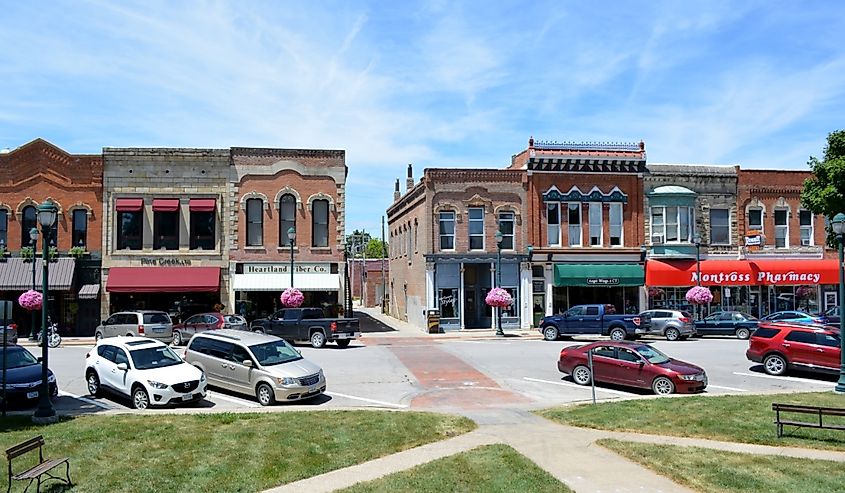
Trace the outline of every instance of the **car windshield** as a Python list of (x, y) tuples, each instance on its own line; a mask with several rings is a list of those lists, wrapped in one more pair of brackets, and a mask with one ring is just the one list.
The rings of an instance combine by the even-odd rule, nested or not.
[(132, 360), (136, 369), (142, 369), (140, 370), (159, 368), (181, 364), (182, 360), (167, 346), (160, 346), (130, 351)]
[(670, 358), (666, 355), (658, 350), (650, 346), (643, 345), (636, 348), (637, 351), (640, 355), (651, 363), (656, 364), (660, 364), (665, 363), (670, 361)]
[(276, 365), (296, 360), (303, 358), (293, 347), (283, 340), (279, 340), (266, 343), (249, 346), (249, 347), (261, 366), (269, 366)]
[(757, 320), (757, 318), (749, 314), (741, 312), (738, 312), (739, 315), (742, 319), (752, 321)]
[[(13, 369), (38, 364), (37, 360), (28, 350), (18, 347), (9, 347), (6, 351), (6, 369)], [(3, 359), (3, 353), (0, 351), (0, 365), (2, 365)]]

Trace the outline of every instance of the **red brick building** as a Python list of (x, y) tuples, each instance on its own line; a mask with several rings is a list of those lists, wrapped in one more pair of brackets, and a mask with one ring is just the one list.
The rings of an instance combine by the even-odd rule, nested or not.
[(349, 259), (351, 296), (359, 300), (365, 307), (377, 307), (381, 306), (389, 279), (389, 259)]

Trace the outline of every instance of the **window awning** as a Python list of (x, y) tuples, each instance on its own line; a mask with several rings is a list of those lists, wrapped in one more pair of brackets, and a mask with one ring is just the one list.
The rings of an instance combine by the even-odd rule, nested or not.
[[(32, 289), (32, 279), (33, 261), (26, 261), (22, 258), (12, 257), (0, 263), (0, 291), (23, 291)], [(75, 267), (75, 260), (71, 258), (59, 258), (49, 263), (48, 280), (50, 290), (66, 291), (72, 287)], [(35, 259), (34, 264), (36, 275), (36, 289), (40, 291), (42, 287), (42, 259)]]
[(645, 279), (643, 265), (635, 263), (600, 264), (556, 264), (554, 271), (554, 286), (584, 286), (588, 287), (633, 286), (643, 286)]
[(153, 198), (153, 211), (160, 212), (174, 212), (178, 211), (179, 207), (179, 198)]
[[(790, 260), (704, 260), (700, 262), (701, 284), (706, 286), (729, 285), (768, 285), (839, 284), (837, 260), (831, 259), (792, 259)], [(650, 260), (647, 263), (646, 282), (647, 286), (694, 286), (697, 280), (697, 268), (695, 260), (666, 260), (662, 261)]]
[(93, 299), (97, 299), (99, 293), (100, 287), (100, 283), (96, 284), (87, 284), (82, 286), (79, 291), (77, 297), (79, 299), (84, 299), (88, 300)]
[(143, 198), (117, 198), (115, 204), (115, 210), (121, 212), (127, 212), (138, 211), (143, 208)]
[(203, 212), (213, 212), (216, 208), (216, 199), (212, 198), (191, 198), (189, 203), (189, 207), (190, 211)]
[(220, 267), (113, 267), (109, 269), (106, 286), (106, 290), (110, 292), (127, 292), (136, 293), (159, 292), (218, 292), (220, 288)]
[[(233, 277), (233, 291), (282, 291), (290, 286), (290, 274), (235, 274)], [(339, 274), (294, 274), (294, 284), (296, 288), (302, 291), (338, 291), (340, 288), (340, 281)]]

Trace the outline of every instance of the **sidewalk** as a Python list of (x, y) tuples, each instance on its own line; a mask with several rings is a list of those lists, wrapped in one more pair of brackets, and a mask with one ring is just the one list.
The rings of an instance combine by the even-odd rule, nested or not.
[[(368, 333), (363, 336), (368, 337), (421, 337), (435, 339), (501, 339), (500, 335), (496, 337), (494, 329), (475, 329), (448, 331), (444, 333), (430, 334), (420, 328), (403, 321), (382, 313), (379, 307), (370, 307), (354, 306), (353, 311), (361, 312), (394, 329), (396, 332), (380, 333)], [(532, 329), (504, 329), (505, 338), (517, 337), (524, 339), (542, 339), (542, 334)]]
[[(89, 337), (62, 337), (62, 341), (59, 347), (68, 346), (93, 346), (95, 343), (94, 336)], [(40, 347), (39, 342), (30, 340), (28, 337), (20, 337), (18, 340), (18, 344), (25, 347)]]

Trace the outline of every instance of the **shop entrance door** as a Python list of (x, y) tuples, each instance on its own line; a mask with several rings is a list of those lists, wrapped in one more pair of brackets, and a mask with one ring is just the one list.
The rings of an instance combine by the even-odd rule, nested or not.
[(492, 327), (492, 310), (485, 304), (485, 298), (491, 287), (492, 283), (490, 265), (478, 263), (480, 264), (464, 264), (464, 271), (465, 327), (469, 329), (480, 328), (488, 328)]
[(540, 322), (545, 316), (545, 296), (543, 293), (533, 294), (533, 304), (532, 302), (533, 310), (533, 327), (539, 327)]

